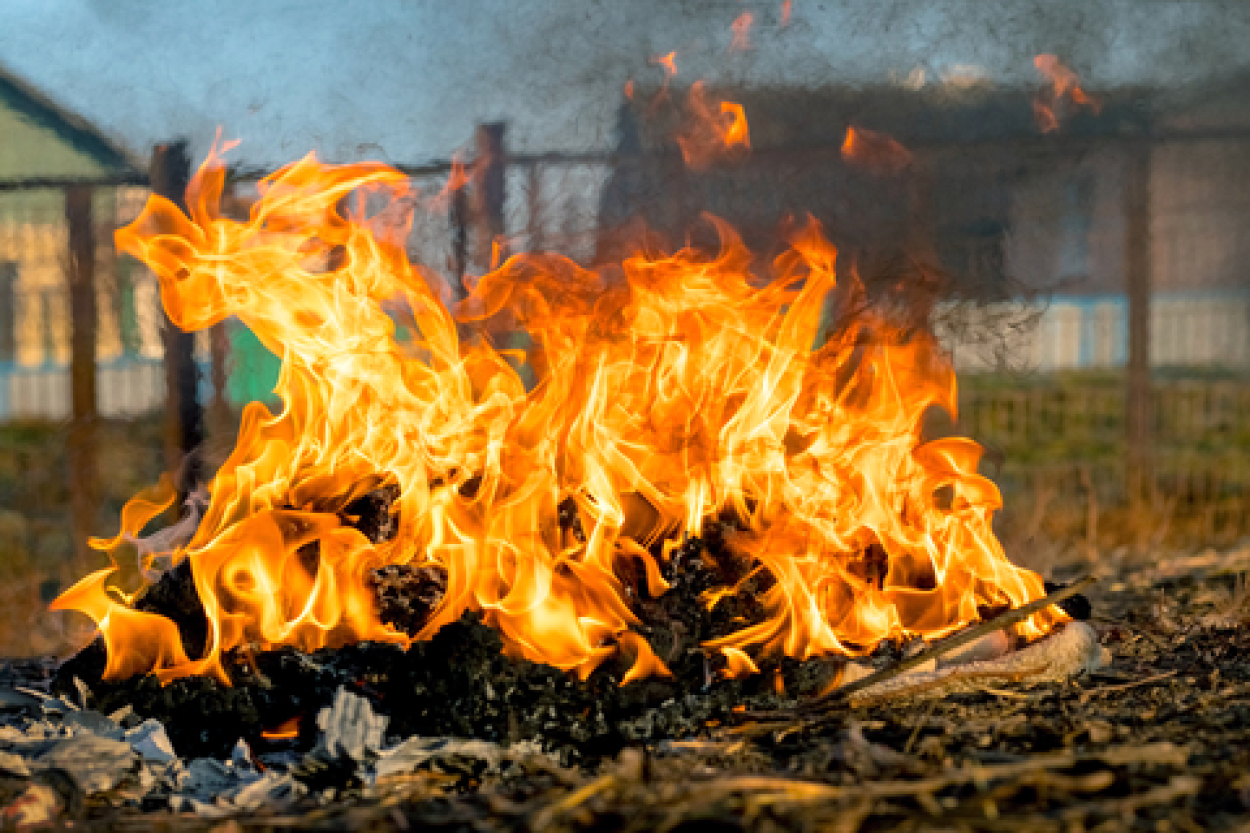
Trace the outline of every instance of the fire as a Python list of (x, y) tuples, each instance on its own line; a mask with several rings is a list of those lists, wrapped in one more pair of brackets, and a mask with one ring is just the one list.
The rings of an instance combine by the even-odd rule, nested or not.
[[(86, 577), (55, 603), (93, 617), (108, 648), (108, 679), (149, 671), (165, 680), (197, 673), (225, 678), (221, 655), (239, 646), (314, 649), (362, 640), (411, 641), (380, 621), (367, 577), (388, 564), (437, 567), (446, 574), (446, 594), (415, 638), (424, 640), (471, 609), (500, 631), (510, 653), (585, 675), (618, 650), (634, 662), (626, 680), (668, 672), (641, 634), (631, 599), (663, 593), (679, 541), (731, 520), (730, 546), (769, 578), (761, 599), (767, 618), (703, 647), (726, 657), (726, 674), (754, 673), (765, 656), (862, 655), (884, 639), (945, 634), (979, 619), (982, 609), (1025, 603), (1044, 594), (1040, 577), (1010, 564), (990, 528), (1000, 493), (977, 469), (980, 448), (966, 439), (922, 440), (923, 415), (934, 406), (955, 412), (954, 372), (932, 337), (869, 312), (826, 334), (821, 329), (835, 280), (836, 253), (813, 221), (769, 267), (758, 267), (731, 228), (719, 222), (720, 253), (637, 254), (603, 274), (553, 254), (517, 254), (476, 281), (454, 317), (431, 288), (438, 277), (407, 260), (391, 214), (341, 214), (344, 196), (367, 189), (371, 204), (412, 205), (405, 176), (381, 164), (325, 165), (310, 156), (266, 178), (246, 222), (220, 216), (225, 167), (214, 152), (188, 188), (189, 217), (159, 196), (116, 239), (157, 273), (165, 306), (177, 326), (196, 331), (235, 315), (282, 359), (277, 413), (253, 402), (243, 413), (237, 446), (209, 485), (210, 503), (193, 538), (174, 555), (187, 561), (210, 625), (203, 653), (188, 657), (173, 621), (131, 608), (132, 597), (114, 588), (121, 562)], [(528, 389), (517, 367), (482, 338), (461, 340), (462, 328), (503, 316), (527, 330), (535, 346), (527, 358), (538, 384)], [(377, 543), (344, 521), (344, 507), (382, 485), (395, 491), (395, 534)], [(170, 502), (168, 492), (137, 497), (122, 513), (122, 535), (93, 545), (112, 554)], [(405, 307), (416, 340), (401, 343), (385, 307)], [(1062, 614), (1052, 610), (1021, 625), (1023, 635), (1044, 634)], [(558, 514), (572, 503), (583, 534), (563, 535)], [(733, 587), (706, 595), (711, 606)]]
[[(675, 76), (677, 71), (675, 62), (676, 58), (676, 51), (671, 51), (663, 56), (653, 56), (650, 60), (650, 64), (658, 66), (664, 71), (664, 79), (660, 88), (651, 103), (651, 107), (653, 108), (668, 100), (668, 92), (671, 80)], [(628, 97), (632, 98), (632, 90), (630, 90)]]
[(850, 164), (883, 174), (897, 174), (911, 165), (912, 159), (910, 152), (896, 140), (884, 134), (860, 128), (849, 127), (841, 151), (842, 157)]
[(274, 741), (281, 740), (289, 740), (297, 738), (299, 734), (301, 720), (299, 716), (295, 716), (286, 720), (277, 727), (271, 730), (265, 730), (261, 732), (261, 737), (266, 740)]
[(715, 109), (708, 103), (702, 81), (696, 81), (691, 87), (688, 98), (690, 118), (683, 132), (676, 138), (686, 164), (693, 169), (700, 170), (707, 168), (716, 160), (732, 156), (738, 151), (750, 150), (749, 129), (744, 109), (739, 103), (721, 100)]
[(743, 12), (735, 19), (731, 25), (733, 36), (729, 51), (746, 51), (750, 49), (750, 31), (755, 17), (749, 12)]
[(661, 67), (665, 73), (664, 89), (667, 89), (668, 83), (677, 71), (675, 63), (676, 54), (674, 50), (664, 55), (653, 57), (650, 62)]
[(1044, 132), (1052, 132), (1058, 130), (1064, 106), (1075, 108), (1084, 107), (1096, 114), (1101, 110), (1101, 102), (1085, 93), (1079, 85), (1079, 78), (1075, 72), (1063, 64), (1055, 55), (1046, 53), (1035, 56), (1034, 63), (1036, 69), (1049, 81), (1050, 87), (1034, 99), (1033, 105), (1035, 118), (1040, 129)]
[(441, 190), (430, 200), (428, 208), (431, 212), (446, 210), (454, 194), (464, 189), (471, 178), (471, 173), (467, 172), (461, 153), (456, 153), (452, 156), (449, 174)]

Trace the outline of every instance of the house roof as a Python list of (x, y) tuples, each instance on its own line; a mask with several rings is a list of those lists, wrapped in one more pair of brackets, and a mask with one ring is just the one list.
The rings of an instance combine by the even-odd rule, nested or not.
[[(933, 145), (1036, 140), (1040, 134), (1033, 110), (1034, 90), (1019, 87), (925, 88), (915, 91), (890, 84), (864, 87), (830, 86), (813, 88), (787, 87), (711, 90), (709, 95), (742, 103), (749, 119), (752, 148), (783, 150), (822, 146), (839, 147), (851, 125), (885, 133), (908, 145)], [(1134, 88), (1124, 88), (1095, 94), (1100, 104), (1096, 112), (1079, 107), (1066, 114), (1058, 137), (1080, 139), (1142, 135), (1149, 127), (1153, 116), (1151, 91)], [(637, 149), (656, 149), (669, 145), (677, 127), (687, 119), (686, 90), (670, 89), (662, 106), (654, 106), (656, 91), (642, 91), (621, 114), (625, 122), (631, 113), (640, 137), (631, 137)]]
[(1235, 70), (1198, 88), (1169, 94), (1161, 102), (1159, 119), (1161, 129), (1175, 131), (1199, 131), (1236, 133), (1250, 131), (1250, 70)]
[(143, 170), (146, 166), (81, 116), (65, 109), (20, 77), (0, 66), (0, 105), (10, 109), (32, 123), (49, 130), (73, 149), (89, 157), (102, 167), (119, 172)]

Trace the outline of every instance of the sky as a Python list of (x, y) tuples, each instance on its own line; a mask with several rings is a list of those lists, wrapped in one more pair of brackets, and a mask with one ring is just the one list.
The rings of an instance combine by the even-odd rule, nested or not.
[[(1033, 54), (1055, 52), (1095, 89), (1127, 84), (1176, 84), (1202, 81), (1250, 65), (1250, 1), (1228, 0), (793, 0), (789, 25), (782, 26), (780, 0), (339, 0), (0, 0), (0, 64), (141, 156), (156, 142), (186, 136), (196, 159), (205, 153), (218, 127), (243, 143), (231, 157), (256, 165), (276, 165), (315, 150), (328, 161), (371, 159), (410, 164), (444, 158), (468, 143), (475, 122), (506, 119), (510, 149), (525, 151), (602, 149), (610, 146), (615, 112), (626, 80), (655, 84), (662, 74), (651, 58), (675, 50), (679, 84), (699, 79), (747, 84), (885, 83), (921, 67), (929, 80), (973, 68), (996, 84), (1034, 84)], [(731, 22), (745, 11), (754, 15), (750, 50), (731, 52)]]

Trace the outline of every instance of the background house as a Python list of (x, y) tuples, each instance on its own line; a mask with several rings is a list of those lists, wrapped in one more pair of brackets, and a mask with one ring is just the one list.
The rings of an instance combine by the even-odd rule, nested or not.
[[(681, 92), (641, 94), (620, 110), (616, 163), (603, 192), (601, 213), (609, 255), (615, 228), (650, 227), (676, 241), (700, 239), (702, 210), (727, 219), (761, 252), (779, 244), (782, 218), (812, 213), (867, 283), (893, 284), (910, 274), (912, 293), (935, 293), (940, 324), (961, 370), (993, 370), (1006, 354), (1019, 367), (1041, 370), (1122, 367), (1128, 359), (1127, 294), (1131, 212), (1146, 212), (1152, 294), (1151, 362), (1157, 367), (1250, 367), (1250, 277), (1244, 269), (1250, 211), (1245, 183), (1250, 172), (1250, 84), (1235, 78), (1179, 98), (1144, 89), (1124, 89), (1098, 95), (1098, 107), (1068, 107), (1055, 131), (1042, 133), (1034, 109), (1036, 90), (994, 87), (975, 79), (961, 84), (814, 89), (720, 90), (718, 96), (741, 103), (750, 117), (752, 154), (703, 172), (688, 169), (673, 143), (687, 114)], [(850, 128), (865, 129), (898, 142), (905, 156), (895, 161), (845, 159), (841, 147)], [(937, 283), (922, 280), (917, 268), (941, 277)], [(1019, 323), (991, 332), (1004, 319)]]
[(163, 398), (160, 364), (159, 310), (154, 282), (129, 262), (119, 262), (112, 248), (112, 232), (120, 219), (135, 215), (147, 191), (124, 183), (137, 177), (138, 162), (79, 117), (66, 112), (13, 75), (0, 71), (0, 246), (0, 419), (66, 418), (70, 412), (71, 293), (66, 270), (69, 248), (66, 184), (104, 182), (108, 185), (90, 188), (88, 217), (95, 256), (96, 355), (99, 364), (98, 405), (102, 415), (137, 413), (157, 407)]

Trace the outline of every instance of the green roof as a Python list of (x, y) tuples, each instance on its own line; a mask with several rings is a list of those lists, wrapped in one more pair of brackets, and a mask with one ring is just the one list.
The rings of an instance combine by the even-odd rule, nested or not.
[[(80, 116), (64, 109), (21, 79), (0, 67), (0, 119), (5, 122), (5, 147), (0, 147), (0, 177), (75, 175), (130, 172), (142, 168), (125, 150)], [(44, 139), (53, 138), (58, 148), (44, 147)]]

